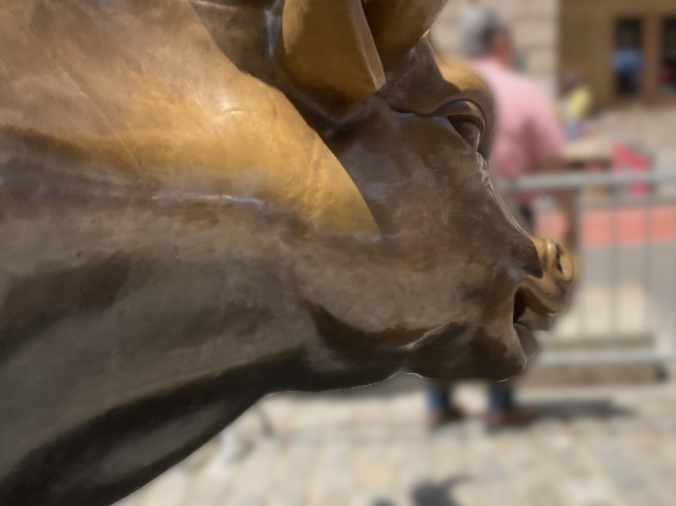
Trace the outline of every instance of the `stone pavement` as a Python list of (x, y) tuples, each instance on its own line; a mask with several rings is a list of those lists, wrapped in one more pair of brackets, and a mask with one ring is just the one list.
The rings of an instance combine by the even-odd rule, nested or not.
[(481, 418), (485, 396), (481, 384), (465, 384), (457, 390), (458, 401), (468, 410), (467, 420), (430, 434), (424, 423), (424, 398), (421, 380), (409, 377), (368, 389), (318, 396), (288, 395), (267, 398), (239, 420), (219, 439), (117, 506), (494, 506), (676, 506), (676, 385), (669, 383), (637, 387), (525, 391), (520, 399), (540, 409), (541, 418), (527, 428), (486, 433)]

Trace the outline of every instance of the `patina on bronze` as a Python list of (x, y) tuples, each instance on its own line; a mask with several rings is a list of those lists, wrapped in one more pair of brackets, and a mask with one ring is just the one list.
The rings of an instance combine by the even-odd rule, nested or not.
[(0, 11), (0, 505), (105, 506), (130, 493), (194, 451), (264, 395), (285, 390), (316, 391), (365, 385), (404, 371), (441, 379), (480, 377), (505, 379), (521, 371), (534, 347), (531, 331), (565, 308), (573, 269), (568, 254), (554, 243), (532, 239), (515, 223), (494, 191), (485, 171), (494, 122), (491, 99), (482, 83), (466, 70), (441, 63), (423, 36), (443, 3), (439, 0), (99, 0), (3, 0)]

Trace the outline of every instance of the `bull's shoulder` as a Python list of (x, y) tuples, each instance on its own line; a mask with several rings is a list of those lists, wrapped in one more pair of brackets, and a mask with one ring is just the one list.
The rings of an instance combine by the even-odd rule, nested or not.
[[(0, 99), (0, 134), (41, 140), (40, 146), (69, 146), (62, 154), (78, 153), (79, 158), (98, 164), (110, 164), (123, 172), (154, 178), (170, 189), (259, 200), (273, 208), (299, 213), (322, 229), (372, 235), (376, 228), (365, 202), (342, 166), (281, 92), (240, 71), (224, 56), (186, 2), (128, 2), (121, 0), (106, 3), (71, 0), (64, 2), (11, 2), (0, 7)], [(34, 143), (33, 157), (42, 149)]]

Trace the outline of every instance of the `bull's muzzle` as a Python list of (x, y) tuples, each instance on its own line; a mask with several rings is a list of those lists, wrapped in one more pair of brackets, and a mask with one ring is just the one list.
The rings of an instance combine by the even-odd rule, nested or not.
[(562, 313), (568, 306), (571, 286), (574, 276), (573, 261), (568, 251), (554, 241), (535, 238), (531, 238), (537, 250), (539, 265), (539, 273), (528, 275), (517, 292), (514, 313), (514, 326), (527, 357), (531, 358), (537, 351), (537, 343), (532, 333), (533, 330), (551, 330), (553, 316)]
[(520, 291), (526, 307), (539, 314), (553, 316), (561, 313), (568, 307), (570, 291), (574, 275), (573, 263), (570, 253), (560, 245), (554, 241), (537, 238), (532, 238), (538, 254), (540, 273), (529, 275), (522, 284)]

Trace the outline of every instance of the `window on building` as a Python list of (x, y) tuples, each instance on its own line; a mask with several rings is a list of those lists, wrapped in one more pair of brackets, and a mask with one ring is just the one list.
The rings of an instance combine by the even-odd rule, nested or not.
[(676, 96), (676, 17), (669, 17), (664, 19), (662, 25), (661, 50), (661, 55), (659, 71), (659, 91), (662, 96)]
[(641, 18), (633, 17), (618, 19), (616, 26), (616, 35), (612, 58), (615, 92), (618, 97), (633, 97), (642, 95), (644, 62), (643, 37), (643, 22)]

